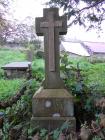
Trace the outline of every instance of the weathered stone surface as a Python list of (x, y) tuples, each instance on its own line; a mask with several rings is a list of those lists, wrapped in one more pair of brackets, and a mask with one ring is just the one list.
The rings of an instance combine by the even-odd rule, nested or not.
[(27, 73), (26, 70), (17, 70), (13, 69), (15, 70), (4, 70), (4, 74), (6, 78), (10, 79), (17, 78), (23, 78), (21, 77), (26, 78), (27, 77)]
[(67, 18), (66, 16), (62, 16), (60, 17), (58, 13), (58, 9), (56, 8), (52, 8), (46, 9), (45, 7), (44, 12), (44, 17), (38, 18), (36, 18), (36, 24), (35, 22), (36, 28), (36, 34), (39, 35), (44, 35), (44, 43), (45, 61), (45, 77), (44, 88), (48, 89), (49, 88), (54, 88), (58, 89), (59, 88), (63, 88), (64, 86), (63, 82), (60, 77), (59, 62), (59, 35), (61, 35), (66, 34), (67, 30)]
[(45, 89), (42, 87), (40, 87), (36, 92), (34, 96), (32, 97), (35, 98), (49, 98), (47, 97), (54, 98), (60, 98), (58, 97), (62, 98), (66, 98), (67, 99), (68, 98), (72, 100), (73, 98), (73, 97), (67, 90), (62, 88), (63, 89)]
[(40, 128), (44, 128), (49, 129), (49, 126), (52, 129), (56, 129), (56, 128), (61, 126), (64, 122), (68, 120), (70, 121), (72, 126), (71, 129), (75, 130), (75, 124), (76, 122), (74, 117), (74, 111), (73, 98), (71, 94), (65, 89), (48, 89), (40, 88), (35, 94), (33, 98), (32, 104), (33, 116), (32, 121), (35, 126), (37, 126), (37, 124)]
[(56, 116), (63, 117), (61, 116), (69, 117), (74, 115), (74, 113), (73, 98), (68, 91), (65, 89), (46, 89), (40, 88), (36, 93), (33, 98), (33, 116), (42, 117), (48, 117), (46, 116), (52, 117)]
[(8, 64), (7, 64), (4, 66), (2, 66), (2, 69), (4, 69), (5, 75), (7, 78), (18, 78), (25, 77), (23, 78), (27, 77), (27, 71), (31, 64), (31, 62), (13, 62)]
[(49, 132), (55, 129), (60, 128), (63, 124), (65, 122), (69, 122), (70, 124), (70, 130), (75, 131), (76, 129), (75, 125), (76, 127), (76, 122), (74, 117), (32, 117), (32, 121), (31, 119), (32, 123), (31, 122), (32, 127), (37, 126), (35, 127), (43, 128), (47, 129)]
[(26, 53), (27, 60), (32, 62), (34, 58), (35, 53), (33, 49), (28, 49), (27, 48)]
[(64, 88), (64, 84), (60, 77), (59, 52), (59, 35), (64, 34), (66, 34), (67, 30), (67, 17), (65, 16), (60, 17), (58, 13), (58, 9), (56, 8), (51, 8), (47, 9), (44, 9), (44, 17), (42, 18), (36, 18), (36, 31), (37, 35), (44, 35), (44, 41), (45, 61), (45, 76), (44, 87), (39, 89), (35, 94), (33, 97), (32, 106), (33, 116), (32, 121), (32, 125), (36, 127), (38, 126), (41, 128), (45, 128), (49, 130), (53, 130), (61, 126), (65, 121), (69, 120), (71, 124), (71, 129), (75, 131), (75, 124), (76, 122), (74, 117), (74, 111), (73, 98), (71, 94), (65, 89)]
[(20, 69), (18, 70), (26, 70), (28, 67), (28, 65), (31, 65), (31, 62), (13, 62), (8, 64), (7, 64), (4, 66), (2, 66), (3, 69), (8, 70), (16, 69), (16, 70)]

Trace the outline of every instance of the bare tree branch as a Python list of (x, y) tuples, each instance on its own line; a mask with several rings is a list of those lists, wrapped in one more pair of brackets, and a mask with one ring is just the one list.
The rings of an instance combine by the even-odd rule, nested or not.
[(87, 7), (85, 7), (79, 10), (78, 12), (83, 12), (81, 11), (87, 10), (96, 6), (101, 3), (105, 2), (105, 0), (99, 0), (99, 1), (94, 3), (91, 5)]

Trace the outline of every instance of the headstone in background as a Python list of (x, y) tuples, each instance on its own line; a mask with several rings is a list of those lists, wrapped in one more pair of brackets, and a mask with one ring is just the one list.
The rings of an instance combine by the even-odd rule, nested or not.
[(34, 57), (35, 53), (35, 50), (33, 49), (27, 49), (26, 52), (26, 56), (28, 61), (32, 62), (35, 56)]
[(31, 62), (27, 62), (29, 61), (25, 62), (13, 62), (5, 65), (1, 67), (4, 71), (6, 78), (12, 79), (13, 78), (22, 78), (22, 77), (26, 78), (27, 76), (27, 71), (31, 64)]
[(62, 16), (60, 17), (58, 13), (58, 8), (51, 8), (47, 9), (44, 9), (44, 17), (38, 18), (36, 18), (36, 34), (40, 36), (44, 35), (44, 42), (45, 62), (45, 79), (43, 87), (40, 88), (35, 94), (33, 98), (32, 108), (33, 110), (32, 124), (37, 128), (37, 124), (40, 128), (45, 128), (49, 130), (50, 131), (57, 128), (61, 126), (63, 122), (69, 120), (71, 124), (71, 129), (75, 131), (75, 129), (76, 123), (75, 125), (74, 111), (73, 98), (71, 94), (64, 88), (64, 84), (61, 78), (60, 77), (60, 67), (59, 63), (60, 59), (59, 54), (59, 35), (63, 35), (66, 34), (67, 30), (67, 18), (66, 16)]

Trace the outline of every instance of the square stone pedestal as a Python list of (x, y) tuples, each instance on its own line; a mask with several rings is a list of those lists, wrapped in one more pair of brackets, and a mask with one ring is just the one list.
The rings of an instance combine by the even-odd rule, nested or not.
[(66, 121), (69, 121), (70, 123), (70, 128), (75, 131), (76, 123), (74, 116), (74, 109), (73, 98), (71, 94), (65, 89), (46, 89), (40, 88), (35, 94), (33, 97), (32, 106), (33, 114), (32, 121), (32, 125), (36, 127), (38, 126), (40, 128), (45, 128), (49, 130), (50, 131), (55, 129), (62, 126), (61, 125)]

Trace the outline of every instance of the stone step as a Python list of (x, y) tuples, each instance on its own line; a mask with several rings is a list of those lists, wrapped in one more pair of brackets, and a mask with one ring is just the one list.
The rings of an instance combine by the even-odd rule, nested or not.
[(65, 122), (69, 124), (69, 130), (72, 131), (76, 131), (76, 122), (75, 117), (32, 117), (31, 122), (32, 127), (38, 127), (42, 129), (43, 128), (47, 129), (48, 131), (52, 131), (53, 130), (61, 127)]

